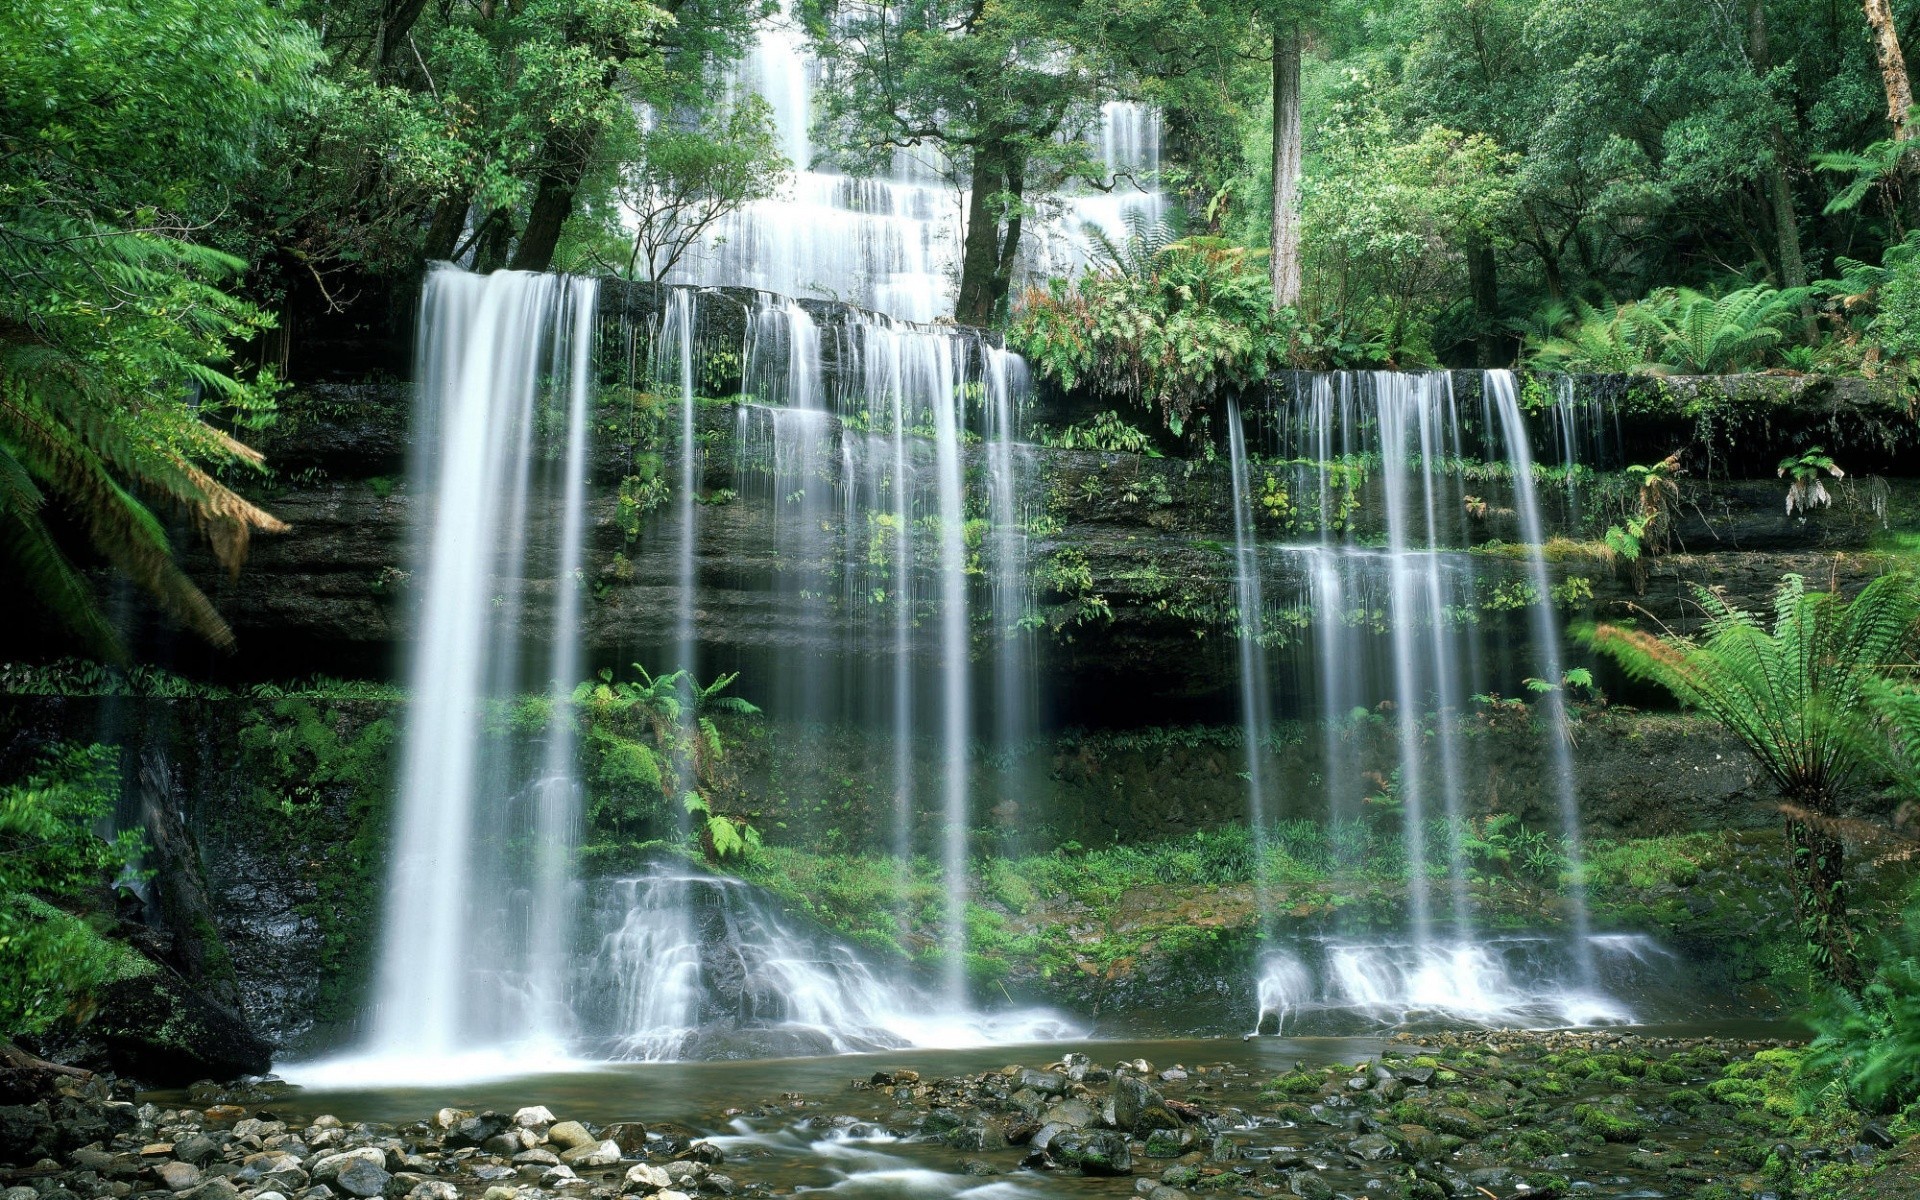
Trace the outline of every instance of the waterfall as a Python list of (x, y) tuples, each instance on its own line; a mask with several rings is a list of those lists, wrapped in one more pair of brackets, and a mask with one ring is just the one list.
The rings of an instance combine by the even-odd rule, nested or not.
[(1529, 609), (1533, 648), (1545, 687), (1540, 703), (1548, 726), (1546, 734), (1553, 771), (1553, 783), (1561, 819), (1562, 835), (1575, 868), (1570, 885), (1570, 918), (1582, 981), (1592, 983), (1595, 967), (1589, 949), (1589, 922), (1584, 883), (1579, 870), (1581, 835), (1560, 645), (1560, 628), (1554, 609), (1544, 550), (1545, 534), (1534, 481), (1529, 434), (1519, 406), (1514, 376), (1510, 371), (1498, 370), (1485, 373), (1486, 400), (1496, 410), (1514, 481), (1514, 497), (1527, 556), (1528, 576), (1534, 593)]
[(1249, 458), (1238, 401), (1229, 400), (1227, 409), (1234, 533), (1234, 598), (1239, 620), (1238, 638), (1241, 700), (1250, 822), (1253, 835), (1256, 882), (1262, 914), (1261, 926), (1266, 927), (1266, 835), (1268, 826), (1264, 764), (1271, 727), (1270, 699), (1271, 688), (1264, 634), (1264, 610), (1259, 563), (1254, 538)]
[[(1227, 405), (1243, 721), (1251, 737), (1269, 722), (1275, 685), (1266, 640), (1285, 647), (1291, 630), (1271, 631), (1257, 616), (1265, 553), (1299, 583), (1300, 648), (1315, 661), (1301, 676), (1298, 709), (1322, 722), (1324, 812), (1335, 824), (1359, 818), (1364, 792), (1397, 819), (1408, 880), (1406, 940), (1397, 993), (1450, 1011), (1478, 1013), (1464, 981), (1486, 967), (1472, 913), (1466, 798), (1477, 751), (1462, 735), (1470, 695), (1527, 695), (1523, 676), (1553, 684), (1534, 705), (1546, 738), (1547, 781), (1564, 847), (1575, 862), (1564, 953), (1548, 957), (1572, 972), (1558, 986), (1583, 1012), (1623, 1011), (1594, 992), (1593, 939), (1578, 881), (1579, 820), (1562, 679), (1561, 637), (1543, 547), (1545, 532), (1527, 424), (1511, 372), (1488, 371), (1481, 378), (1481, 404), (1463, 406), (1454, 394), (1454, 373), (1342, 372), (1291, 376), (1264, 413)], [(1302, 988), (1326, 992), (1319, 1004), (1385, 1012), (1388, 989), (1336, 988), (1317, 976), (1352, 958), (1324, 955), (1311, 961), (1274, 949), (1262, 967), (1268, 987), (1293, 997), (1268, 1004), (1270, 1018), (1299, 1009)], [(1574, 413), (1564, 403), (1553, 416), (1553, 440), (1568, 466), (1583, 464), (1602, 442), (1600, 414)], [(1360, 781), (1366, 730), (1376, 724), (1393, 737), (1395, 776)], [(1265, 787), (1259, 757), (1249, 755), (1248, 773), (1257, 848), (1264, 849)], [(1522, 554), (1489, 559), (1474, 550), (1489, 539), (1524, 546)], [(1482, 564), (1517, 561), (1522, 577), (1488, 579)], [(1508, 621), (1524, 622), (1522, 637), (1500, 632)]]
[[(729, 82), (735, 99), (750, 93), (767, 103), (780, 149), (792, 165), (792, 179), (781, 195), (749, 204), (717, 221), (671, 276), (675, 282), (750, 286), (780, 295), (839, 299), (906, 321), (929, 322), (953, 310), (960, 264), (961, 237), (970, 196), (952, 163), (933, 145), (898, 149), (879, 178), (842, 174), (820, 159), (812, 140), (815, 63), (790, 0), (760, 23), (748, 54)], [(1061, 135), (1081, 143), (1106, 172), (1101, 187), (1076, 187), (1057, 197), (1040, 197), (1018, 268), (1023, 278), (1042, 279), (1079, 270), (1094, 258), (1093, 228), (1117, 242), (1127, 239), (1130, 220), (1160, 221), (1167, 210), (1160, 184), (1160, 116), (1151, 106), (1119, 100), (1103, 103), (1097, 124)]]
[[(414, 574), (421, 598), (404, 728), (393, 853), (383, 915), (370, 1048), (376, 1054), (442, 1060), (513, 1044), (553, 1048), (565, 1040), (564, 964), (571, 958), (572, 858), (579, 808), (568, 697), (581, 667), (578, 645), (593, 333), (598, 289), (592, 281), (508, 272), (481, 277), (442, 267), (428, 274), (422, 303), (416, 427), (422, 431), (410, 491), (418, 507)], [(529, 779), (485, 728), (490, 708), (541, 677), (549, 681), (551, 706), (538, 776)], [(539, 646), (525, 645), (521, 625), (523, 579), (551, 580), (551, 623)], [(534, 521), (560, 529), (552, 554), (530, 553), (526, 532)], [(545, 444), (539, 413), (548, 405), (561, 407), (564, 436), (558, 448)], [(558, 470), (535, 473), (557, 451)]]

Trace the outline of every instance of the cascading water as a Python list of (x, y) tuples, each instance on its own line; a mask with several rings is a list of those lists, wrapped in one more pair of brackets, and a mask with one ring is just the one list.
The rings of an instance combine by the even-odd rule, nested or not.
[[(579, 669), (578, 635), (591, 374), (588, 366), (598, 290), (592, 281), (519, 273), (481, 277), (443, 268), (429, 274), (422, 304), (417, 427), (423, 431), (412, 480), (420, 509), (415, 573), (423, 597), (404, 733), (393, 858), (385, 904), (369, 1052), (419, 1063), (484, 1054), (511, 1044), (554, 1052), (568, 1035), (564, 987), (574, 883), (570, 867), (579, 816), (567, 698)], [(539, 773), (530, 780), (485, 730), (490, 708), (537, 679), (550, 680), (553, 701)], [(519, 599), (521, 579), (551, 577), (553, 622), (539, 647), (524, 645)], [(524, 534), (534, 519), (560, 527), (552, 556), (530, 555)], [(556, 449), (542, 442), (540, 411), (558, 406), (566, 436)], [(533, 474), (558, 449), (558, 470)]]
[[(883, 177), (852, 176), (828, 169), (812, 142), (812, 89), (816, 67), (791, 4), (764, 20), (732, 84), (735, 94), (751, 93), (767, 103), (781, 151), (792, 166), (792, 179), (782, 195), (747, 205), (719, 220), (672, 276), (676, 282), (749, 286), (784, 296), (817, 296), (842, 300), (906, 321), (927, 322), (953, 311), (968, 193), (951, 182), (952, 166), (930, 146), (898, 150)], [(1116, 242), (1127, 238), (1131, 221), (1159, 222), (1167, 208), (1159, 185), (1160, 123), (1157, 111), (1132, 101), (1108, 101), (1094, 126), (1076, 133), (1106, 170), (1103, 185), (1042, 199), (1022, 263), (1034, 279), (1072, 272), (1094, 257), (1090, 226)]]
[(1256, 881), (1263, 918), (1266, 910), (1266, 833), (1269, 823), (1264, 768), (1267, 741), (1271, 731), (1271, 687), (1264, 633), (1264, 608), (1259, 560), (1253, 531), (1252, 488), (1244, 427), (1238, 402), (1230, 400), (1227, 409), (1234, 533), (1234, 596), (1239, 619), (1240, 688), (1250, 820), (1255, 850)]
[[(1494, 981), (1472, 921), (1465, 798), (1472, 757), (1460, 733), (1468, 694), (1518, 690), (1522, 674), (1557, 686), (1561, 679), (1559, 636), (1542, 546), (1544, 534), (1529, 435), (1510, 372), (1485, 372), (1477, 412), (1456, 402), (1451, 373), (1348, 373), (1294, 376), (1265, 414), (1227, 413), (1235, 503), (1235, 600), (1244, 614), (1259, 583), (1256, 510), (1246, 499), (1257, 492), (1282, 536), (1269, 548), (1303, 583), (1298, 605), (1317, 664), (1295, 706), (1324, 723), (1326, 816), (1337, 825), (1357, 821), (1363, 790), (1397, 813), (1408, 884), (1406, 941), (1349, 944), (1337, 955), (1272, 952), (1262, 966), (1263, 1021), (1306, 1007), (1355, 1009), (1375, 1016), (1392, 1011), (1448, 1010), (1461, 1019), (1619, 1019), (1625, 1008), (1593, 993), (1593, 945), (1575, 870), (1557, 976), (1537, 970), (1526, 988)], [(1579, 831), (1563, 693), (1554, 687), (1539, 702), (1563, 844), (1577, 864)], [(1241, 617), (1242, 708), (1250, 738), (1265, 736), (1274, 684), (1258, 639), (1263, 627)], [(1471, 549), (1500, 527), (1525, 548), (1525, 577), (1486, 588)], [(1359, 744), (1376, 722), (1393, 731), (1395, 774), (1364, 783)], [(1333, 983), (1327, 973), (1371, 954), (1399, 964), (1366, 987)], [(1485, 628), (1516, 609), (1526, 613), (1525, 639), (1500, 639)], [(1269, 819), (1257, 757), (1248, 760), (1254, 820)], [(1435, 916), (1430, 884), (1445, 880), (1445, 922)], [(1264, 432), (1264, 462), (1245, 445), (1257, 423)]]

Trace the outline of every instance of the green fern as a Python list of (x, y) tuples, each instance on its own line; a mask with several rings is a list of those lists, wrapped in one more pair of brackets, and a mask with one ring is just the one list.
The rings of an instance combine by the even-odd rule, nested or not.
[(1835, 822), (1840, 794), (1873, 760), (1861, 749), (1875, 722), (1876, 681), (1913, 667), (1920, 638), (1920, 589), (1909, 575), (1886, 575), (1868, 584), (1849, 604), (1835, 594), (1808, 592), (1800, 575), (1788, 575), (1776, 594), (1770, 629), (1756, 614), (1734, 607), (1710, 589), (1695, 588), (1696, 601), (1708, 618), (1703, 641), (1603, 625), (1591, 634), (1595, 646), (1615, 659), (1631, 676), (1660, 683), (1684, 703), (1715, 719), (1742, 742), (1783, 797), (1803, 923), (1816, 961), (1837, 983), (1857, 993), (1861, 983), (1846, 911), (1842, 845)]

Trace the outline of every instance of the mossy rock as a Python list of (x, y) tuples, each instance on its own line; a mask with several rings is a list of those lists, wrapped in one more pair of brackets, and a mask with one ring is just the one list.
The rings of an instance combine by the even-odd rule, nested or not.
[(1576, 1106), (1574, 1115), (1583, 1132), (1613, 1143), (1633, 1143), (1639, 1141), (1651, 1131), (1648, 1124), (1637, 1117), (1626, 1104), (1584, 1104)]

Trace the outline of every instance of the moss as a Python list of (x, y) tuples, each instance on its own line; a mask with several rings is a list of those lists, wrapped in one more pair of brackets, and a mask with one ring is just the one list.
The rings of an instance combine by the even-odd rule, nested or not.
[(1574, 1115), (1580, 1129), (1586, 1134), (1614, 1143), (1637, 1143), (1650, 1132), (1650, 1126), (1635, 1115), (1627, 1104), (1605, 1104), (1583, 1104), (1575, 1106)]

